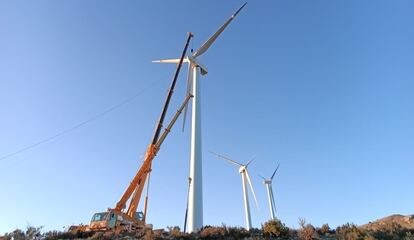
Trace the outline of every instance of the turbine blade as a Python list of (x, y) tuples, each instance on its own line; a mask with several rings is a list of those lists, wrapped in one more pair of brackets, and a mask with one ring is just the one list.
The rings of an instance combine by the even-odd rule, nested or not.
[[(192, 70), (192, 65), (190, 62), (189, 64), (187, 80), (187, 86), (186, 95), (188, 95), (192, 90), (192, 80), (193, 74)], [(188, 104), (186, 104), (183, 115), (183, 120), (182, 131), (184, 132), (186, 120), (188, 109)]]
[[(172, 63), (176, 64), (180, 62), (180, 59), (163, 59), (159, 60), (155, 60), (151, 61), (154, 63)], [(183, 62), (186, 62), (185, 58)]]
[(255, 158), (254, 156), (245, 166), (247, 169), (247, 167)]
[(230, 162), (231, 163), (241, 167), (245, 165), (243, 165), (225, 156), (215, 153), (211, 151), (209, 152), (217, 156), (218, 157), (222, 158)]
[(219, 28), (197, 51), (194, 52), (193, 57), (197, 57), (201, 55), (209, 49), (209, 48), (214, 42), (217, 38), (224, 30), (237, 15), (244, 7), (247, 3), (248, 2), (246, 2)]
[(271, 177), (271, 180), (273, 180), (273, 178), (275, 175), (280, 165), (280, 162), (277, 167), (273, 173)]
[(259, 209), (259, 207), (255, 193), (253, 188), (249, 174), (247, 170), (247, 168), (245, 171), (249, 185), (250, 185), (250, 188), (253, 194), (255, 202), (257, 208)]
[(260, 175), (257, 175), (264, 180), (266, 180), (266, 178)]

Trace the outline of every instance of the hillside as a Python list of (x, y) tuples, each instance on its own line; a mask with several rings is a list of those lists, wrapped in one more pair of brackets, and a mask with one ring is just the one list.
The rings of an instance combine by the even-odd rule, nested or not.
[(370, 222), (366, 224), (360, 226), (360, 228), (370, 231), (377, 231), (383, 229), (389, 228), (391, 226), (403, 228), (410, 230), (414, 230), (414, 215), (408, 215), (404, 216), (404, 215), (395, 214), (377, 220), (373, 222)]

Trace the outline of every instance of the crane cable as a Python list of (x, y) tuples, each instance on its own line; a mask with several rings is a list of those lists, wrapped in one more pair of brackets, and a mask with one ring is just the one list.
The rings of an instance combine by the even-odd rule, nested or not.
[(26, 146), (13, 152), (7, 154), (0, 157), (0, 161), (2, 161), (9, 158), (37, 147), (41, 145), (63, 136), (71, 132), (104, 116), (110, 113), (124, 105), (130, 103), (131, 101), (147, 92), (150, 89), (161, 83), (161, 81), (157, 81), (145, 87), (140, 91), (133, 95), (123, 100), (101, 112), (87, 119), (76, 124), (57, 133), (41, 140)]

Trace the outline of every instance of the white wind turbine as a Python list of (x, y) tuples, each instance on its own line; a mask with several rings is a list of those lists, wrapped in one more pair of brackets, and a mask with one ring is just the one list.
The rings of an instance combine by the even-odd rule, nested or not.
[(246, 230), (250, 230), (252, 226), (251, 223), (251, 219), (249, 201), (247, 190), (247, 182), (250, 186), (250, 188), (254, 198), (256, 205), (258, 209), (258, 205), (254, 190), (251, 181), (247, 168), (249, 164), (254, 160), (250, 160), (247, 164), (242, 164), (235, 161), (225, 156), (219, 154), (213, 153), (215, 155), (228, 161), (233, 164), (237, 166), (239, 166), (239, 173), (241, 174), (242, 180), (243, 196), (244, 202), (245, 212)]
[(268, 200), (270, 211), (272, 221), (273, 220), (275, 220), (275, 202), (272, 187), (272, 182), (275, 175), (280, 165), (279, 163), (277, 167), (275, 170), (270, 178), (271, 179), (267, 179), (262, 176), (258, 175), (264, 180), (263, 183), (266, 187), (268, 196)]
[[(191, 137), (190, 164), (190, 172), (189, 177), (190, 183), (188, 201), (188, 218), (186, 231), (190, 233), (202, 228), (203, 224), (203, 205), (202, 182), (202, 169), (201, 136), (201, 115), (200, 88), (199, 75), (206, 75), (208, 72), (207, 68), (200, 63), (197, 58), (207, 51), (217, 38), (237, 15), (247, 3), (245, 3), (198, 49), (186, 58), (182, 61), (189, 64), (187, 84), (187, 92), (190, 92), (193, 96), (192, 101), (192, 114)], [(180, 59), (166, 59), (153, 61), (157, 63), (171, 63), (175, 64), (179, 63)], [(184, 111), (184, 116), (183, 129), (184, 129), (187, 110), (187, 106)]]

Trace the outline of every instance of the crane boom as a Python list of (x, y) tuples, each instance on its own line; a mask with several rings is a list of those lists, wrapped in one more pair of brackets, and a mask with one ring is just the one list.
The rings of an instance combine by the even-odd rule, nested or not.
[[(117, 203), (115, 208), (111, 210), (133, 221), (137, 221), (135, 215), (147, 177), (151, 170), (152, 161), (156, 155), (160, 148), (160, 147), (170, 131), (172, 127), (192, 96), (191, 93), (187, 95), (183, 103), (161, 136), (160, 135), (165, 117), (176, 83), (184, 59), (191, 39), (193, 37), (192, 33), (189, 33), (188, 37), (175, 73), (172, 81), (158, 121), (156, 126), (152, 140), (147, 149), (143, 163), (136, 174), (124, 193), (121, 198)], [(123, 212), (129, 199), (131, 199), (126, 213)]]
[(187, 40), (178, 64), (177, 63), (177, 68), (176, 70), (168, 92), (167, 95), (159, 120), (156, 127), (152, 141), (152, 144), (156, 144), (158, 140), (159, 135), (162, 128), (165, 115), (168, 109), (169, 104), (172, 94), (173, 94), (177, 79), (183, 63), (189, 44), (190, 41), (193, 36), (194, 35), (190, 32), (189, 31)]
[(125, 213), (122, 212), (123, 208), (125, 208), (125, 202), (119, 201), (114, 209), (109, 209), (128, 218), (131, 220), (135, 220), (135, 212), (138, 205), (147, 174), (151, 171), (150, 166), (152, 161), (158, 152), (161, 146), (165, 139), (168, 135), (176, 121), (189, 101), (193, 96), (192, 94), (188, 94), (185, 99), (180, 108), (178, 109), (173, 118), (170, 122), (167, 128), (165, 128), (163, 133), (157, 143), (149, 145), (145, 157), (145, 159), (142, 165), (128, 187), (126, 192), (133, 192), (134, 196), (132, 197), (130, 205), (127, 212)]

